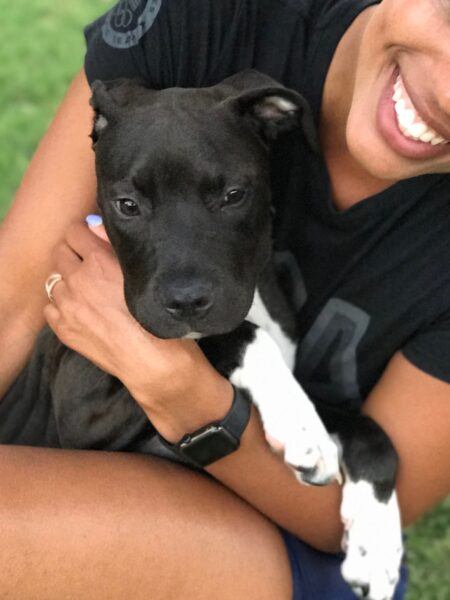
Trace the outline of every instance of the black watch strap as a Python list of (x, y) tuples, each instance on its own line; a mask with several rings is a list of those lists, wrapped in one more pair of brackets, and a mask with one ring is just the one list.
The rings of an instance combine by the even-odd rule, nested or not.
[(250, 418), (251, 404), (248, 392), (246, 390), (232, 386), (234, 391), (233, 401), (230, 409), (220, 423), (230, 433), (239, 441), (242, 435), (245, 430)]
[(206, 466), (233, 452), (239, 448), (241, 437), (249, 421), (251, 412), (251, 403), (247, 391), (233, 386), (234, 396), (230, 409), (222, 420), (213, 422), (191, 433), (187, 434), (176, 444), (170, 444), (159, 436), (162, 443), (172, 452), (180, 456), (186, 462), (201, 468)]

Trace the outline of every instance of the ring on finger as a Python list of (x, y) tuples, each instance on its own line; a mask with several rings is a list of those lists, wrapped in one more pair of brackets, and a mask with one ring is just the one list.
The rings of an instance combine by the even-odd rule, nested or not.
[(53, 303), (55, 302), (52, 293), (52, 291), (55, 286), (58, 282), (62, 281), (63, 278), (61, 274), (57, 273), (52, 273), (47, 279), (45, 283), (45, 288), (49, 301)]

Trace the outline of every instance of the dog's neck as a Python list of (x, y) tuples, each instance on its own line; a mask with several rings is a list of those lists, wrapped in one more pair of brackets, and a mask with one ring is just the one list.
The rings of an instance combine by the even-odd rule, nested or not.
[[(287, 364), (292, 371), (294, 367), (297, 346), (296, 323), (295, 313), (291, 308), (278, 282), (273, 263), (269, 263), (265, 268), (259, 279), (254, 295), (253, 302), (245, 319), (268, 332), (278, 346)], [(200, 332), (190, 332), (184, 338), (198, 340), (204, 337)]]

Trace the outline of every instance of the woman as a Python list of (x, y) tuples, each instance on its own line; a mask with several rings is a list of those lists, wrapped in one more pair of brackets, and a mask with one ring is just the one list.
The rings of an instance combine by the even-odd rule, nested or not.
[[(309, 155), (293, 142), (275, 156), (274, 197), (277, 210), (276, 244), (293, 278), (303, 339), (297, 373), (306, 390), (321, 401), (361, 406), (389, 433), (401, 458), (397, 490), (405, 526), (439, 502), (449, 492), (450, 430), (450, 290), (448, 237), (450, 184), (450, 5), (447, 0), (321, 1), (297, 0), (153, 1), (122, 2), (87, 29), (88, 51), (84, 70), (75, 79), (53, 123), (37, 151), (1, 231), (2, 307), (0, 314), (2, 419), (8, 424), (12, 442), (20, 441), (20, 429), (45, 434), (18, 376), (45, 319), (64, 342), (122, 380), (162, 435), (171, 441), (224, 415), (231, 405), (231, 387), (208, 364), (192, 341), (158, 341), (140, 330), (125, 309), (119, 267), (107, 244), (80, 223), (95, 207), (95, 177), (89, 139), (92, 115), (88, 105), (92, 80), (142, 76), (154, 87), (210, 85), (243, 68), (255, 67), (303, 93), (311, 103), (319, 126), (323, 159)], [(150, 457), (2, 446), (0, 453), (2, 493), (1, 590), (15, 598), (249, 598), (353, 598), (340, 576), (338, 550), (342, 533), (339, 515), (341, 489), (336, 485), (318, 489), (299, 486), (281, 460), (267, 448), (256, 414), (252, 415), (239, 450), (206, 468), (213, 480)], [(64, 277), (53, 289), (54, 304), (49, 304), (42, 285), (55, 269)], [(403, 596), (404, 580), (396, 595)]]

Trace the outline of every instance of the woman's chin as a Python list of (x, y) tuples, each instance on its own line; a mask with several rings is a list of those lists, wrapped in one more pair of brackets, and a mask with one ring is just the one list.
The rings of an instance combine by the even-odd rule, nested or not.
[(449, 173), (449, 167), (445, 165), (410, 164), (406, 161), (393, 157), (386, 152), (376, 152), (375, 149), (369, 153), (362, 144), (355, 143), (350, 150), (351, 154), (359, 164), (372, 178), (394, 183), (395, 182), (420, 176), (438, 173)]

